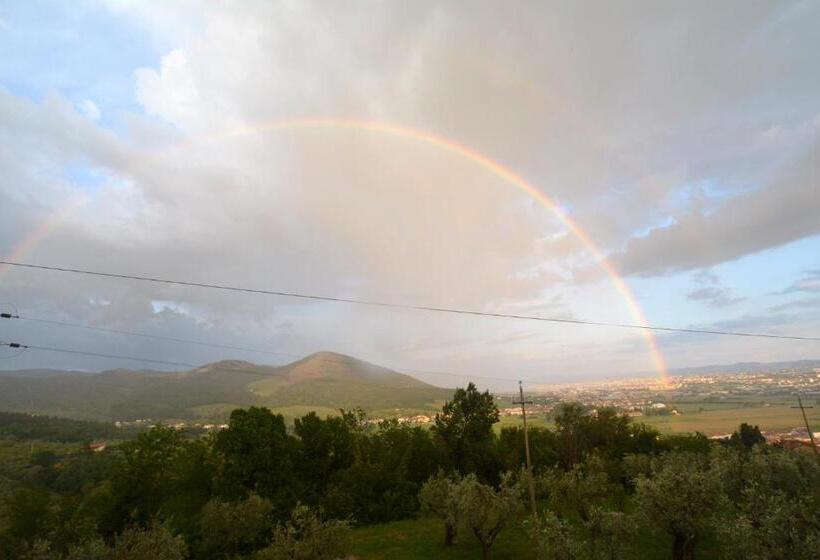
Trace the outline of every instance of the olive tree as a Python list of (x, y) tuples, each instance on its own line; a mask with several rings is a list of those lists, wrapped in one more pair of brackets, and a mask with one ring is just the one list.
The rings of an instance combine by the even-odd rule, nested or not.
[(293, 510), (289, 521), (278, 525), (274, 528), (270, 546), (260, 551), (254, 556), (255, 560), (331, 560), (343, 557), (346, 552), (349, 525), (346, 521), (334, 520), (323, 520), (315, 510), (303, 505), (297, 505)]
[(634, 534), (634, 521), (623, 512), (606, 510), (598, 506), (592, 506), (588, 513), (588, 520), (578, 523), (572, 523), (552, 511), (548, 511), (534, 520), (528, 520), (526, 524), (537, 547), (538, 560), (613, 560), (629, 558), (628, 546)]
[(481, 545), (483, 560), (491, 560), (491, 548), (496, 538), (503, 528), (514, 522), (523, 510), (523, 494), (521, 484), (508, 473), (503, 476), (499, 488), (495, 489), (491, 486), (481, 483), (475, 475), (467, 475), (458, 485), (455, 491), (462, 526), (472, 531)]
[(187, 547), (183, 538), (172, 534), (156, 521), (152, 521), (146, 528), (131, 527), (127, 529), (115, 539), (111, 556), (111, 560), (184, 560), (187, 556)]
[(419, 500), (424, 511), (434, 515), (443, 521), (444, 527), (444, 546), (451, 546), (455, 541), (460, 518), (459, 513), (459, 506), (456, 491), (459, 481), (457, 477), (440, 471), (421, 486), (419, 494)]
[(820, 494), (817, 489), (820, 485), (820, 468), (811, 456), (769, 446), (754, 446), (751, 452), (717, 448), (713, 453), (712, 467), (721, 477), (731, 504), (730, 510), (724, 518), (715, 520), (715, 530), (724, 546), (724, 555), (729, 560), (800, 559), (815, 558), (820, 547)]
[(707, 465), (703, 458), (695, 455), (683, 453), (669, 453), (653, 462), (651, 477), (639, 476), (636, 485), (636, 502), (641, 515), (646, 522), (669, 534), (673, 541), (673, 560), (692, 560), (697, 544), (709, 530), (713, 518), (723, 505), (724, 499), (720, 479)]

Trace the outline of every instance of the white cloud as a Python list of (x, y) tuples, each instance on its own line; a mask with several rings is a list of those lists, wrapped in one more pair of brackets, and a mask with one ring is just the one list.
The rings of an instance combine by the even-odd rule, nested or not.
[(77, 109), (88, 118), (93, 121), (98, 121), (101, 117), (101, 112), (99, 108), (93, 101), (87, 99), (77, 104)]
[[(813, 71), (818, 37), (806, 16), (772, 5), (674, 6), (631, 2), (616, 7), (534, 2), (500, 10), (497, 3), (368, 3), (354, 11), (340, 4), (298, 1), (271, 3), (117, 3), (111, 10), (141, 25), (170, 48), (159, 61), (134, 73), (135, 97), (144, 113), (125, 118), (126, 132), (117, 137), (94, 123), (101, 111), (88, 99), (75, 108), (56, 93), (39, 105), (0, 91), (0, 137), (10, 149), (0, 154), (0, 170), (14, 187), (2, 186), (3, 248), (14, 246), (12, 220), (33, 227), (75, 195), (60, 178), (65, 167), (77, 160), (103, 170), (110, 179), (31, 254), (39, 260), (178, 278), (400, 302), (516, 310), (634, 323), (620, 297), (600, 275), (590, 284), (577, 281), (591, 262), (589, 254), (548, 211), (493, 174), (422, 142), (351, 129), (262, 129), (264, 123), (311, 116), (389, 121), (441, 134), (498, 159), (557, 200), (606, 251), (619, 252), (618, 263), (627, 274), (648, 275), (709, 266), (816, 232), (816, 129), (808, 125), (819, 114), (820, 82)], [(62, 308), (90, 320), (180, 329), (182, 337), (210, 336), (219, 329), (258, 344), (281, 345), (296, 353), (329, 347), (436, 369), (436, 360), (468, 369), (512, 371), (522, 356), (533, 371), (597, 372), (649, 368), (644, 344), (628, 333), (545, 328), (534, 337), (520, 336), (520, 325), (312, 305), (146, 285), (68, 282), (16, 272), (1, 287), (36, 309)], [(151, 301), (174, 301), (191, 316), (153, 314)], [(707, 196), (686, 187), (710, 181), (737, 196)], [(603, 341), (608, 349), (624, 342), (623, 352), (588, 351)], [(430, 350), (427, 340), (462, 341)], [(77, 301), (111, 301), (104, 311)], [(727, 302), (732, 295), (714, 292), (710, 300)], [(423, 348), (395, 358), (395, 348)], [(242, 134), (227, 133), (243, 126), (253, 130)]]

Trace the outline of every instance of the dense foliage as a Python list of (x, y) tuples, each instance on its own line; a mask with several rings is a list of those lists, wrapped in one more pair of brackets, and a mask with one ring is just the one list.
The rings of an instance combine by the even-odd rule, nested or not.
[(342, 558), (350, 527), (432, 514), (442, 520), (444, 546), (463, 539), (476, 539), (486, 559), (499, 532), (524, 521), (540, 558), (636, 558), (635, 540), (649, 538), (674, 559), (690, 559), (699, 554), (727, 558), (811, 558), (820, 545), (820, 469), (811, 455), (764, 445), (756, 428), (745, 426), (726, 444), (713, 443), (701, 435), (665, 437), (610, 410), (590, 411), (577, 404), (564, 404), (555, 412), (555, 429), (537, 428), (529, 431), (540, 513), (535, 518), (525, 512), (522, 432), (518, 427), (492, 431), (499, 414), (491, 396), (471, 386), (457, 391), (430, 429), (392, 421), (370, 422), (360, 409), (322, 418), (311, 412), (291, 425), (265, 408), (235, 409), (227, 429), (196, 438), (168, 427), (158, 427), (98, 453), (83, 445), (30, 449), (23, 461), (18, 453), (0, 478), (0, 558)]

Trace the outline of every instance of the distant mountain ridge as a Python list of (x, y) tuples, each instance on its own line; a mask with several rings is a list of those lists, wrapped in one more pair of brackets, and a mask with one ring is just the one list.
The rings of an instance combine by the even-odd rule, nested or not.
[(679, 376), (694, 375), (700, 375), (712, 373), (718, 374), (725, 373), (727, 374), (748, 372), (763, 373), (774, 372), (789, 369), (805, 369), (820, 368), (820, 359), (808, 359), (804, 360), (773, 362), (740, 362), (732, 364), (714, 365), (702, 366), (690, 368), (676, 368), (669, 371), (670, 374)]
[(430, 385), (410, 376), (348, 356), (331, 352), (319, 352), (283, 366), (260, 365), (238, 360), (227, 360), (204, 365), (189, 371), (172, 372), (122, 369), (92, 373), (54, 370), (31, 370), (7, 371), (0, 375), (0, 410), (54, 415), (84, 419), (107, 420), (131, 420), (135, 419), (209, 421), (224, 420), (232, 409), (252, 405), (267, 406), (286, 415), (297, 416), (314, 409), (322, 414), (357, 407), (382, 415), (415, 414), (439, 409), (443, 401), (452, 396), (452, 391)]

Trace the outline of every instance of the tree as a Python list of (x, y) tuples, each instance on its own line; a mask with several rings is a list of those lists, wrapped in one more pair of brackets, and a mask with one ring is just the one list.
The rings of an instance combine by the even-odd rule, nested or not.
[(580, 461), (588, 446), (586, 440), (587, 432), (586, 428), (590, 419), (583, 406), (578, 403), (562, 403), (555, 408), (554, 419), (562, 463), (565, 468), (570, 468), (575, 464)]
[(551, 511), (547, 511), (534, 522), (527, 521), (531, 535), (537, 546), (538, 560), (616, 560), (628, 558), (627, 545), (634, 532), (631, 520), (622, 512), (604, 510), (596, 507), (592, 510), (589, 521), (580, 525), (571, 523)]
[(724, 516), (715, 520), (715, 530), (724, 546), (724, 554), (729, 560), (800, 559), (814, 558), (820, 542), (820, 495), (817, 490), (820, 486), (820, 468), (809, 456), (776, 447), (757, 445), (750, 451), (733, 448), (714, 448), (712, 459), (712, 468), (722, 480), (731, 508)]
[(51, 450), (41, 450), (32, 455), (31, 464), (45, 468), (50, 468), (59, 462), (59, 457)]
[[(528, 428), (528, 438), (530, 443), (533, 472), (539, 474), (556, 465), (559, 461), (555, 431), (536, 426)], [(517, 470), (526, 464), (523, 428), (519, 426), (503, 427), (498, 440), (498, 448), (503, 468), (508, 471)]]
[(326, 492), (327, 487), (338, 473), (352, 465), (354, 458), (354, 437), (349, 424), (343, 417), (331, 416), (323, 420), (314, 411), (294, 421), (294, 431), (299, 438), (298, 457), (300, 468), (300, 477), (305, 485), (305, 498), (309, 503), (316, 504)]
[(757, 425), (752, 426), (744, 422), (740, 424), (738, 432), (737, 430), (731, 435), (729, 443), (733, 446), (750, 450), (757, 444), (765, 443), (765, 439)]
[(673, 540), (673, 559), (678, 560), (693, 560), (697, 544), (709, 529), (713, 518), (724, 505), (720, 478), (708, 468), (703, 458), (696, 455), (673, 452), (653, 461), (652, 477), (639, 477), (636, 484), (636, 502), (644, 520), (669, 534)]
[(132, 527), (125, 530), (115, 541), (110, 560), (185, 560), (187, 553), (187, 547), (182, 537), (174, 536), (154, 519), (146, 528)]
[(346, 552), (349, 527), (345, 521), (332, 520), (326, 521), (321, 518), (316, 511), (299, 504), (292, 512), (290, 519), (287, 523), (277, 525), (274, 529), (270, 545), (255, 555), (255, 560), (333, 560), (342, 557)]
[(539, 560), (576, 560), (580, 554), (579, 546), (570, 524), (560, 518), (553, 511), (548, 511), (534, 520), (528, 520), (526, 524), (535, 543)]
[(237, 555), (246, 555), (261, 547), (266, 543), (271, 522), (270, 516), (272, 509), (270, 502), (253, 494), (244, 500), (237, 502), (226, 502), (215, 500), (208, 502), (203, 509), (200, 517), (201, 537), (200, 546), (203, 558), (231, 558)]
[(523, 495), (522, 488), (518, 481), (514, 480), (510, 473), (506, 473), (503, 477), (498, 491), (488, 485), (481, 483), (474, 474), (467, 475), (457, 486), (455, 492), (460, 516), (463, 526), (471, 530), (481, 545), (483, 560), (491, 560), (491, 548), (500, 531), (514, 521), (523, 510)]
[(297, 447), (297, 441), (287, 434), (284, 418), (266, 408), (235, 409), (231, 414), (229, 427), (218, 434), (215, 443), (215, 449), (222, 459), (222, 493), (231, 498), (243, 497), (250, 493), (257, 493), (271, 501), (276, 512), (286, 515), (295, 501), (296, 483), (293, 461)]
[(618, 492), (618, 488), (611, 483), (600, 458), (594, 456), (583, 463), (577, 464), (569, 471), (550, 471), (544, 478), (553, 508), (557, 511), (573, 508), (584, 523), (590, 521), (592, 511), (596, 506), (600, 506)]
[(587, 535), (585, 541), (588, 557), (593, 560), (614, 560), (628, 557), (627, 545), (634, 536), (635, 528), (632, 518), (619, 511), (610, 511), (594, 505), (589, 511), (588, 519), (584, 524)]
[(485, 480), (496, 481), (499, 468), (499, 463), (495, 456), (493, 425), (499, 420), (499, 412), (490, 391), (479, 392), (473, 383), (469, 383), (466, 389), (459, 388), (455, 392), (452, 400), (445, 403), (441, 413), (436, 415), (433, 430), (435, 434), (443, 444), (451, 467), (462, 474), (475, 473)]
[(38, 488), (33, 489), (23, 489), (15, 493), (8, 501), (6, 505), (8, 520), (8, 532), (13, 537), (27, 543), (33, 543), (36, 539), (45, 535), (46, 531), (50, 526), (52, 517), (50, 496), (47, 492)]
[(422, 487), (419, 494), (419, 500), (423, 509), (441, 519), (444, 525), (444, 546), (451, 546), (455, 541), (460, 519), (458, 498), (456, 494), (456, 490), (459, 482), (458, 478), (443, 471), (439, 471), (436, 475), (430, 478)]
[(110, 532), (118, 532), (127, 524), (145, 525), (160, 512), (162, 505), (174, 492), (176, 484), (172, 474), (178, 455), (185, 445), (182, 435), (176, 430), (169, 427), (159, 426), (141, 434), (134, 440), (120, 445), (121, 457), (114, 467), (111, 478), (112, 509), (109, 513), (106, 526)]

